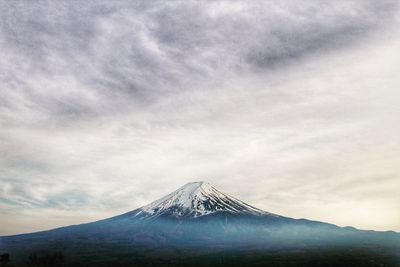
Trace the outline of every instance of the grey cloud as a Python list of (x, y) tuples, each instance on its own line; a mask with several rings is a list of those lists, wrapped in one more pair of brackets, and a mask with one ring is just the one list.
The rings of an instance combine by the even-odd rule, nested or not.
[[(396, 6), (396, 1), (383, 1), (378, 4), (374, 1), (339, 1), (327, 3), (323, 1), (307, 1), (300, 6), (294, 1), (218, 2), (178, 1), (173, 2), (157, 1), (153, 2), (103, 1), (39, 1), (32, 3), (23, 1), (2, 3), (1, 46), (8, 55), (2, 62), (3, 75), (2, 84), (7, 87), (13, 82), (18, 84), (21, 97), (47, 114), (52, 113), (55, 117), (72, 116), (74, 120), (86, 114), (90, 117), (102, 113), (112, 113), (130, 106), (147, 106), (156, 102), (162, 97), (205, 86), (198, 85), (203, 81), (222, 79), (227, 71), (239, 74), (248, 71), (250, 67), (267, 68), (288, 63), (293, 59), (352, 42), (375, 29), (389, 19)], [(98, 107), (89, 105), (82, 92), (94, 95), (102, 104)], [(66, 84), (60, 89), (57, 80), (70, 77), (73, 84)], [(65, 94), (46, 94), (46, 90), (61, 90)], [(23, 82), (29, 75), (36, 84)], [(12, 99), (9, 95), (4, 95), (2, 102)], [(81, 92), (75, 92), (71, 87), (81, 87)], [(7, 102), (10, 109), (18, 105)], [(124, 104), (126, 97), (130, 102)]]

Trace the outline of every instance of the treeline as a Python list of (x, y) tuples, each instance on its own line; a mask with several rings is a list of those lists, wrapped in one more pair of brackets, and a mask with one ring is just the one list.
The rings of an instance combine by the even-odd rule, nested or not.
[(48, 254), (31, 254), (25, 259), (14, 259), (8, 254), (0, 254), (0, 266), (15, 267), (113, 267), (121, 266), (122, 267), (155, 267), (244, 267), (343, 267), (400, 267), (400, 260), (398, 252), (376, 248), (375, 250), (366, 249), (344, 248), (342, 249), (327, 249), (284, 251), (215, 251), (217, 252), (195, 250), (167, 250), (137, 249), (107, 251), (104, 254), (97, 251), (83, 251), (83, 254), (77, 253), (68, 254), (68, 262), (66, 262), (63, 254), (59, 252)]
[(10, 254), (8, 253), (2, 253), (4, 254), (0, 254), (0, 266), (8, 266), (8, 264), (10, 261)]
[[(63, 254), (60, 252), (55, 252), (51, 254), (39, 255), (35, 253), (31, 254), (26, 261), (26, 262), (25, 266), (32, 267), (60, 267), (64, 266), (65, 259)], [(13, 267), (10, 254), (8, 253), (2, 253), (4, 254), (0, 254), (0, 266), (2, 266)]]

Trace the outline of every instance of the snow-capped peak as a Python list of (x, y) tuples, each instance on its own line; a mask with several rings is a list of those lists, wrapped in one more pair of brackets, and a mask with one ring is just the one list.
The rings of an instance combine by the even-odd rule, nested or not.
[(192, 182), (187, 184), (186, 184), (170, 194), (149, 204), (141, 208), (137, 215), (153, 216), (166, 215), (178, 217), (179, 216), (188, 216), (197, 217), (207, 215), (213, 213), (220, 212), (239, 213), (243, 214), (264, 215), (268, 213), (253, 207), (233, 197), (219, 191), (207, 182)]

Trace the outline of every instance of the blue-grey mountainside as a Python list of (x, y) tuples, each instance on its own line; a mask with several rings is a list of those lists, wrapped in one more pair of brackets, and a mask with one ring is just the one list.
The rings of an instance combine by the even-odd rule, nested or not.
[[(69, 266), (107, 266), (117, 263), (123, 266), (145, 266), (149, 264), (154, 266), (205, 266), (218, 265), (222, 257), (232, 266), (238, 264), (257, 265), (276, 264), (291, 261), (296, 262), (296, 266), (325, 266), (327, 258), (330, 262), (340, 254), (347, 266), (373, 266), (367, 263), (385, 264), (375, 266), (399, 266), (400, 234), (393, 232), (362, 231), (351, 227), (339, 227), (332, 224), (303, 219), (295, 219), (267, 212), (254, 207), (218, 190), (207, 182), (191, 182), (164, 197), (138, 209), (114, 217), (91, 223), (76, 225), (35, 233), (0, 237), (0, 250), (15, 256), (14, 264), (23, 266), (28, 259), (39, 262), (40, 254), (62, 253), (63, 263)], [(244, 260), (252, 254), (256, 260), (250, 259)], [(192, 257), (199, 257), (195, 265)], [(284, 257), (279, 253), (286, 253)]]

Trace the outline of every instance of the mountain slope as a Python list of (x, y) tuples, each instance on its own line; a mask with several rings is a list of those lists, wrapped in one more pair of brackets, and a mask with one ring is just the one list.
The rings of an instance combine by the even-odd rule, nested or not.
[[(16, 263), (22, 263), (31, 252), (54, 251), (62, 251), (71, 259), (70, 266), (77, 266), (82, 263), (88, 266), (99, 266), (102, 262), (93, 262), (93, 257), (104, 257), (104, 255), (113, 255), (113, 257), (122, 257), (121, 253), (126, 256), (147, 258), (149, 251), (168, 251), (172, 249), (198, 251), (219, 251), (224, 253), (228, 251), (278, 251), (312, 251), (324, 249), (360, 249), (392, 251), (400, 251), (400, 235), (396, 233), (367, 231), (362, 231), (352, 228), (342, 228), (331, 224), (301, 219), (294, 219), (266, 212), (251, 206), (233, 197), (219, 191), (208, 183), (202, 182), (193, 182), (185, 185), (168, 195), (145, 206), (127, 213), (103, 220), (91, 223), (65, 227), (36, 233), (5, 237), (0, 237), (0, 252), (6, 251), (18, 256)], [(130, 266), (129, 259), (123, 266)], [(177, 256), (171, 254), (172, 259)]]

